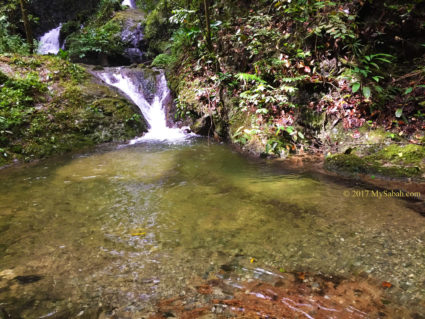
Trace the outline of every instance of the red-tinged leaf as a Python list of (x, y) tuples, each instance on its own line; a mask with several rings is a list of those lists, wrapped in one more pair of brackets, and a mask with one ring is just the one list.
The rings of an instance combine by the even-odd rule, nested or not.
[(382, 286), (383, 288), (387, 288), (387, 289), (392, 287), (392, 284), (388, 282), (384, 281), (383, 283), (382, 281)]
[(305, 66), (304, 70), (306, 73), (310, 73), (311, 71), (310, 67), (306, 66)]

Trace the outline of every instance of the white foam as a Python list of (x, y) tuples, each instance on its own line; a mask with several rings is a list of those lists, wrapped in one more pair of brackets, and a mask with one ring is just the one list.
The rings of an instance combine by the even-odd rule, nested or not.
[(125, 5), (130, 7), (131, 8), (135, 8), (135, 7), (132, 0), (124, 0), (122, 3), (122, 5)]
[(160, 74), (157, 85), (156, 93), (151, 104), (146, 100), (142, 91), (138, 89), (138, 86), (118, 68), (115, 73), (101, 73), (100, 76), (106, 83), (117, 88), (123, 92), (138, 106), (149, 125), (149, 130), (144, 136), (131, 140), (130, 144), (146, 141), (162, 141), (174, 143), (182, 142), (195, 135), (192, 133), (185, 133), (185, 129), (171, 128), (167, 126), (166, 115), (166, 111), (164, 107), (164, 103), (170, 96), (170, 92), (167, 85), (166, 79), (164, 74)]
[(44, 34), (39, 40), (39, 44), (37, 52), (40, 54), (56, 54), (59, 52), (60, 46), (59, 35), (60, 37), (60, 32), (62, 25), (61, 23), (57, 28), (51, 30)]

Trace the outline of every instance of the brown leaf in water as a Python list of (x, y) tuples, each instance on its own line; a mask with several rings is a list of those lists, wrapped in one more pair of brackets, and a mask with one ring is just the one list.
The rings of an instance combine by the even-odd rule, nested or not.
[(383, 283), (382, 281), (382, 286), (383, 288), (387, 288), (387, 289), (392, 287), (392, 284), (388, 282), (384, 281)]
[(305, 272), (299, 272), (301, 273), (297, 273), (297, 275), (298, 279), (303, 280), (305, 279), (305, 274), (306, 276)]

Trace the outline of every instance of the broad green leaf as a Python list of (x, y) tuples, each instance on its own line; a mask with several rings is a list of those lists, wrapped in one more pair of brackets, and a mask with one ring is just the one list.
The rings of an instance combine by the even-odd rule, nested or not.
[(362, 91), (365, 98), (368, 99), (371, 97), (371, 89), (369, 87), (365, 86), (366, 87), (363, 87)]
[(361, 83), (357, 82), (353, 84), (352, 87), (352, 92), (355, 93), (359, 90), (361, 85), (359, 84)]
[(413, 91), (413, 87), (408, 87), (405, 91), (404, 93), (405, 95), (411, 93)]

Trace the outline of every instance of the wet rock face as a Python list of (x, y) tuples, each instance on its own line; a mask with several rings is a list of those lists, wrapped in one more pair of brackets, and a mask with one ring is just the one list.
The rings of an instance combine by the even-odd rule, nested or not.
[(128, 20), (124, 22), (124, 27), (121, 33), (121, 40), (125, 43), (127, 48), (124, 50), (123, 55), (126, 58), (132, 63), (139, 63), (143, 62), (144, 58), (145, 44), (144, 42), (143, 29), (141, 22), (134, 20)]
[(40, 36), (46, 32), (56, 27), (61, 23), (74, 19), (85, 12), (90, 12), (96, 8), (100, 1), (101, 0), (75, 0), (71, 1), (67, 0), (35, 0), (30, 2), (30, 12), (39, 18), (39, 23), (35, 28), (35, 35)]
[[(96, 65), (102, 65), (103, 67), (114, 66), (119, 66), (135, 64), (139, 64), (145, 61), (145, 55), (146, 45), (144, 39), (144, 28), (142, 23), (144, 19), (144, 14), (140, 11), (136, 9), (129, 9), (116, 12), (112, 19), (107, 23), (112, 23), (115, 25), (119, 26), (119, 30), (114, 36), (114, 40), (110, 41), (117, 41), (121, 42), (121, 49), (108, 52), (104, 49), (94, 50), (84, 53), (84, 57), (76, 56), (71, 56), (72, 61), (82, 63)], [(65, 29), (70, 28), (72, 32), (78, 31), (79, 26), (68, 23), (64, 26)], [(65, 31), (60, 34), (63, 40), (66, 36)], [(81, 29), (81, 32), (85, 32), (85, 29)]]
[(206, 115), (196, 121), (195, 122), (190, 128), (194, 133), (205, 136), (209, 136), (213, 131), (214, 133), (214, 128), (213, 121), (209, 115)]

